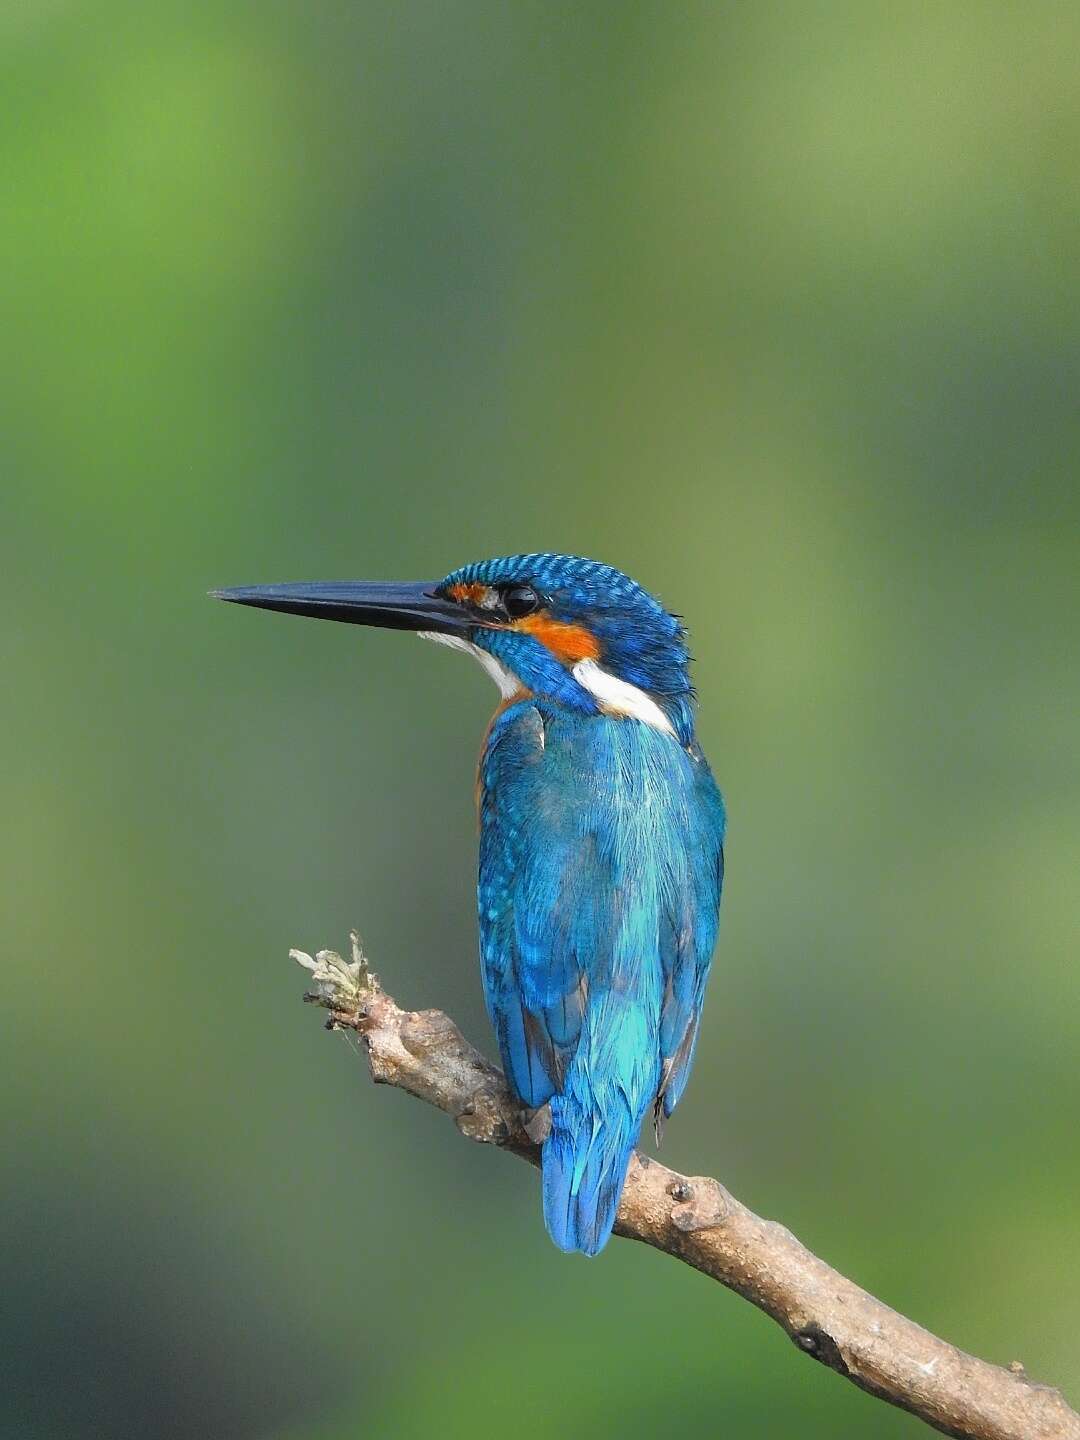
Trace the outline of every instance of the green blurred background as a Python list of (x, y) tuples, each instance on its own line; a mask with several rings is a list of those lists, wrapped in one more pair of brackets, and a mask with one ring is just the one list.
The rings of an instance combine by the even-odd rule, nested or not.
[(957, 1343), (1080, 1394), (1078, 873), (1080, 869), (1080, 185), (1080, 10), (1073, 4), (901, 4), (101, 3), (25, 0), (0, 7), (0, 477), (4, 1173), (0, 1433), (37, 1440), (138, 1435), (303, 1440), (424, 1436), (913, 1437), (924, 1430), (809, 1363), (754, 1309), (661, 1256), (618, 1242), (592, 1264), (553, 1251), (528, 1169), (461, 1142), (443, 1116), (369, 1086), (359, 1057), (303, 1009), (288, 946), (342, 946), (352, 923), (401, 1001), (446, 1007), (491, 1050), (474, 957), (472, 767), (494, 693), (474, 666), (406, 638), (237, 611), (205, 599), (211, 585), (297, 578), (429, 577), (486, 554), (557, 547), (623, 566), (689, 618), (702, 700), (700, 730), (731, 807), (726, 915), (694, 1081), (664, 1144), (669, 1164), (715, 1174), (850, 1275)]

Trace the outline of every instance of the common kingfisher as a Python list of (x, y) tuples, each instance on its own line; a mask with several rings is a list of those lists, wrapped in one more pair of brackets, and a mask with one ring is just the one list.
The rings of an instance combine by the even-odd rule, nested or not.
[(630, 1158), (650, 1106), (658, 1133), (684, 1092), (691, 1067), (717, 928), (724, 862), (725, 806), (694, 731), (694, 701), (685, 631), (680, 619), (621, 571), (589, 559), (542, 552), (473, 562), (430, 584), (296, 583), (216, 591), (223, 600), (290, 613), (406, 630), (472, 655), (494, 680), (501, 698), (484, 740), (477, 781), (480, 826), (478, 904), (483, 991), (508, 1080), (542, 1135), (543, 1212), (548, 1233), (560, 1249), (596, 1255), (612, 1230)]

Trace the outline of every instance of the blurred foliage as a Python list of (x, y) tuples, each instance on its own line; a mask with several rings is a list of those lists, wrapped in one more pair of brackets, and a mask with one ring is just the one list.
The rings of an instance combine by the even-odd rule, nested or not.
[(353, 922), (401, 1000), (446, 1007), (485, 1044), (472, 911), (471, 768), (491, 697), (474, 668), (403, 638), (233, 611), (203, 598), (210, 585), (291, 578), (428, 576), (489, 553), (557, 547), (614, 561), (660, 592), (692, 624), (705, 742), (732, 812), (724, 927), (694, 1082), (664, 1145), (671, 1164), (712, 1173), (872, 1289), (959, 1344), (1080, 1393), (1078, 874), (1080, 870), (1080, 406), (1080, 9), (1060, 3), (433, 4), (25, 0), (0, 7), (0, 505), (4, 968), (2, 1433), (30, 1440), (138, 1435), (310, 1440), (427, 1435), (628, 1436), (707, 1431), (754, 1437), (915, 1436), (922, 1428), (803, 1361), (754, 1310), (662, 1258), (618, 1242), (591, 1265), (552, 1250), (528, 1171), (463, 1144), (440, 1116), (368, 1087), (356, 1056), (302, 1011), (288, 945), (340, 945)]

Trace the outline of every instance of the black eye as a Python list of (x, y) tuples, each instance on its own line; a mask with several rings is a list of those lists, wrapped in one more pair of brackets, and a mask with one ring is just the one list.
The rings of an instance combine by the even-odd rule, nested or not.
[(511, 619), (520, 619), (536, 611), (541, 605), (540, 595), (529, 585), (513, 585), (502, 591), (501, 599), (504, 610)]

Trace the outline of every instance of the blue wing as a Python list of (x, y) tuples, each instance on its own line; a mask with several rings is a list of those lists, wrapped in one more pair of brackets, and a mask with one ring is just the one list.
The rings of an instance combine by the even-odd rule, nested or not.
[(606, 1240), (643, 1115), (652, 1102), (669, 1115), (687, 1080), (717, 921), (724, 808), (703, 758), (639, 722), (602, 716), (570, 717), (525, 700), (503, 712), (491, 729), (480, 772), (481, 843), (478, 897), (485, 996), (509, 1079), (524, 1102), (535, 1107), (551, 1102), (552, 1126), (543, 1154), (545, 1219), (557, 1244), (594, 1253)]
[(661, 1133), (663, 1119), (672, 1115), (689, 1079), (717, 930), (724, 871), (724, 848), (725, 814), (722, 799), (700, 749), (694, 745), (690, 756), (700, 768), (694, 778), (692, 816), (686, 854), (687, 870), (682, 891), (662, 917), (660, 949), (665, 983), (660, 1035), (662, 1075), (654, 1110), (657, 1141)]

